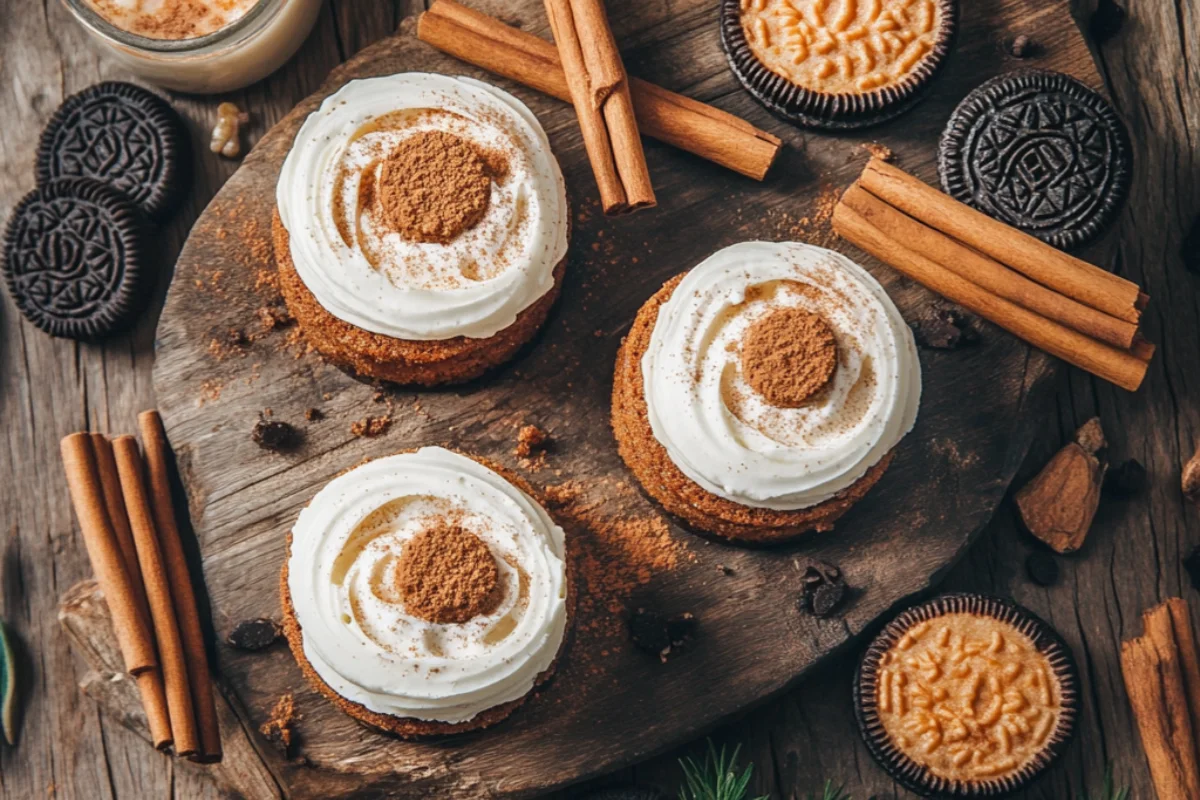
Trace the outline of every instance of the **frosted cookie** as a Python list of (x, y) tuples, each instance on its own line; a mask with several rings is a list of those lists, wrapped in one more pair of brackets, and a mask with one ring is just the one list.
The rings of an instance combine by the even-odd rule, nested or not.
[(619, 351), (614, 378), (612, 423), (621, 455), (648, 494), (695, 528), (735, 540), (777, 542), (811, 530), (826, 530), (881, 478), (893, 449), (915, 423), (921, 391), (921, 372), (911, 331), (882, 287), (863, 269), (839, 253), (800, 243), (746, 242), (722, 249), (688, 272), (671, 279), (643, 305)]
[(373, 727), (408, 737), (454, 733), (486, 727), (506, 718), (549, 678), (564, 647), (573, 613), (574, 598), (564, 532), (525, 488), (472, 458), (435, 446), (366, 462), (328, 483), (301, 513), (290, 535), (281, 584), (285, 636), (308, 681), (344, 712)]
[(570, 219), (563, 178), (542, 127), (526, 106), (504, 91), (476, 80), (421, 73), (405, 73), (349, 82), (307, 117), (285, 161), (277, 185), (273, 239), (284, 298), (308, 341), (331, 362), (370, 377), (402, 383), (430, 385), (468, 380), (507, 360), (539, 330), (557, 296), (565, 265)]

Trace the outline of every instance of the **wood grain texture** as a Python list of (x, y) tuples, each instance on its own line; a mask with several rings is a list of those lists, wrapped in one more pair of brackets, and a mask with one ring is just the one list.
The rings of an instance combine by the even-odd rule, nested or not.
[[(953, 102), (1000, 66), (993, 32), (1033, 18), (1053, 46), (1045, 64), (1099, 83), (1083, 41), (1069, 19), (1016, 0), (982, 13), (966, 13), (956, 58), (970, 69), (951, 70), (921, 110), (864, 138), (804, 136), (758, 111), (741, 92), (723, 99), (794, 145), (762, 185), (653, 144), (649, 150), (661, 201), (656, 211), (613, 222), (597, 212), (591, 173), (571, 107), (507, 83), (539, 116), (563, 167), (577, 210), (563, 299), (544, 333), (513, 365), (464, 389), (432, 392), (377, 391), (287, 343), (288, 329), (258, 330), (257, 307), (279, 303), (264, 277), (274, 275), (268, 236), (278, 170), (304, 117), (347, 80), (416, 69), (485, 76), (415, 41), (410, 30), (372, 46), (334, 71), (322, 89), (273, 128), (200, 216), (181, 254), (158, 332), (155, 389), (189, 492), (218, 642), (241, 619), (275, 613), (284, 535), (313, 494), (336, 474), (363, 459), (426, 444), (447, 444), (517, 467), (511, 454), (519, 425), (533, 422), (551, 433), (556, 445), (546, 469), (525, 470), (535, 484), (574, 479), (595, 487), (629, 481), (607, 426), (615, 346), (639, 306), (663, 281), (734, 241), (813, 236), (831, 242), (820, 204), (855, 178), (867, 158), (864, 141), (879, 141), (899, 153), (905, 167), (933, 181), (934, 144)], [(598, 634), (595, 616), (613, 617), (608, 596), (583, 604), (578, 634), (554, 681), (502, 727), (438, 744), (404, 743), (366, 731), (307, 687), (287, 651), (246, 654), (218, 647), (219, 666), (257, 725), (267, 719), (280, 694), (296, 693), (300, 763), (287, 764), (282, 774), (294, 797), (341, 796), (367, 790), (402, 797), (522, 798), (644, 758), (779, 692), (901, 600), (930, 586), (990, 518), (1049, 403), (1049, 359), (990, 329), (980, 346), (955, 353), (923, 353), (924, 393), (920, 420), (880, 485), (827, 536), (814, 536), (787, 550), (749, 551), (711, 545), (676, 528), (672, 535), (690, 554), (676, 570), (658, 574), (619, 604), (691, 611), (701, 620), (701, 641), (665, 666), (630, 647), (621, 619)], [(673, 87), (699, 64), (720, 94), (734, 86), (716, 40), (715, 7), (698, 2), (673, 9), (672, 19), (696, 18), (687, 51), (677, 50), (655, 3), (619, 15), (644, 75)], [(842, 618), (819, 622), (796, 612), (798, 564), (811, 555), (840, 564), (855, 592)], [(264, 411), (305, 429), (304, 446), (287, 455), (265, 453), (251, 441), (249, 430)], [(911, 320), (932, 297), (889, 269), (874, 269)], [(658, 514), (640, 495), (599, 498), (597, 513), (611, 519)], [(350, 432), (354, 421), (385, 412), (394, 418), (385, 436), (361, 440)], [(505, 12), (541, 21), (541, 4), (505, 3)], [(250, 334), (252, 343), (229, 348), (229, 330)], [(321, 409), (324, 420), (304, 422), (309, 407)], [(596, 534), (583, 525), (571, 533), (592, 540)]]
[[(1197, 279), (1183, 270), (1178, 253), (1184, 233), (1200, 209), (1200, 28), (1200, 4), (1193, 0), (1125, 0), (1131, 15), (1122, 33), (1095, 53), (1118, 108), (1132, 128), (1137, 160), (1133, 197), (1121, 223), (1115, 270), (1147, 285), (1156, 302), (1146, 317), (1152, 336), (1164, 344), (1141, 392), (1131, 397), (1071, 371), (1063, 375), (1054, 412), (1022, 472), (1032, 474), (1091, 413), (1103, 415), (1115, 458), (1138, 457), (1151, 471), (1148, 492), (1128, 502), (1103, 501), (1095, 530), (1081, 553), (1063, 562), (1064, 579), (1050, 590), (1030, 585), (1020, 565), (1031, 546), (1016, 533), (1006, 507), (943, 584), (946, 588), (991, 590), (1012, 595), (1050, 620), (1063, 632), (1082, 664), (1087, 698), (1079, 738), (1065, 761), (1023, 797), (1062, 800), (1073, 789), (1096, 789), (1106, 760), (1139, 798), (1153, 796), (1121, 683), (1115, 642), (1136, 633), (1140, 611), (1162, 597), (1181, 592), (1196, 604), (1178, 559), (1200, 541), (1200, 522), (1179, 495), (1179, 466), (1190, 453), (1200, 424)], [(72, 688), (85, 673), (53, 616), (59, 595), (90, 571), (63, 497), (66, 487), (53, 454), (60, 436), (89, 424), (99, 430), (132, 431), (136, 412), (155, 403), (149, 380), (155, 315), (151, 313), (131, 335), (87, 347), (48, 339), (22, 320), (6, 296), (0, 307), (0, 398), (8, 444), (0, 458), (0, 505), (5, 523), (0, 587), (0, 612), (16, 631), (26, 675), (24, 717), (18, 748), (0, 748), (0, 798), (213, 798), (217, 794), (207, 781), (180, 770)], [(847, 697), (854, 652), (840, 656), (768, 706), (717, 732), (717, 741), (742, 742), (757, 765), (755, 788), (787, 800), (803, 797), (829, 775), (861, 798), (906, 798), (869, 759), (853, 728)], [(4, 216), (33, 183), (31, 160), (36, 135), (63, 96), (104, 78), (126, 77), (92, 52), (60, 3), (0, 0), (0, 106), (8, 123), (0, 148), (0, 215)], [(420, 2), (342, 2), (331, 4), (298, 57), (273, 77), (245, 91), (218, 98), (172, 97), (194, 134), (194, 193), (163, 236), (161, 297), (173, 258), (198, 212), (237, 166), (207, 153), (206, 140), (219, 100), (231, 99), (253, 112), (249, 144), (323, 81), (330, 68), (386, 33)], [(769, 118), (727, 81), (723, 59), (690, 62), (691, 42), (709, 35), (707, 18), (687, 5), (663, 1), (641, 4), (637, 22), (615, 18), (616, 34), (629, 51), (629, 70), (766, 124)], [(673, 791), (680, 775), (674, 759), (691, 746), (605, 780), (640, 779)], [(503, 16), (545, 36), (541, 15), (501, 12)], [(820, 138), (789, 131), (789, 141), (804, 148)], [(1011, 32), (995, 29), (997, 69), (1005, 68), (998, 45)], [(1062, 14), (1059, 0), (1036, 3), (1045, 14)], [(1094, 0), (1075, 0), (1076, 14), (1084, 20)], [(1011, 31), (1039, 35), (1036, 19)], [(692, 160), (705, 184), (717, 173)]]

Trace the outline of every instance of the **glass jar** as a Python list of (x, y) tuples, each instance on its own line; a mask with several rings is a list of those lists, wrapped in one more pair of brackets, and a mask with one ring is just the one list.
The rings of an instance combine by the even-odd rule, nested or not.
[(215, 94), (244, 87), (275, 71), (297, 50), (312, 29), (323, 0), (262, 0), (237, 20), (207, 35), (188, 39), (159, 39), (129, 33), (106, 20), (85, 0), (63, 0), (65, 5), (85, 28), (100, 48), (136, 75), (147, 81), (165, 88), (197, 94)]

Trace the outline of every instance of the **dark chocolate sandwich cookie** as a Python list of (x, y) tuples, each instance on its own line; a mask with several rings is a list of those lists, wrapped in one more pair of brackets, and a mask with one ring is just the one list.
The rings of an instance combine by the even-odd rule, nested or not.
[(776, 115), (799, 125), (832, 130), (860, 128), (890, 120), (915, 105), (944, 64), (954, 41), (958, 20), (958, 0), (876, 0), (872, 3), (858, 3), (853, 0), (721, 0), (721, 40), (734, 74), (752, 96)]
[(54, 180), (33, 190), (16, 205), (4, 235), (3, 268), (9, 291), (17, 307), (33, 324), (52, 335), (75, 339), (94, 339), (128, 326), (145, 301), (149, 280), (143, 264), (145, 233), (142, 217), (128, 197), (114, 189), (88, 178)]
[(88, 88), (68, 98), (52, 117), (41, 137), (36, 163), (37, 179), (40, 184), (57, 178), (76, 177), (94, 178), (125, 193), (151, 218), (162, 219), (182, 194), (186, 168), (183, 124), (177, 113), (160, 97), (135, 85), (119, 82), (104, 82)]
[(1079, 700), (1079, 682), (1076, 665), (1066, 644), (1048, 624), (1026, 609), (1005, 599), (973, 594), (946, 594), (907, 610), (887, 625), (866, 650), (854, 683), (854, 703), (860, 731), (872, 755), (897, 782), (919, 795), (952, 798), (985, 798), (1002, 796), (1021, 789), (1047, 768), (1063, 752), (1075, 729)]
[(1114, 221), (1130, 190), (1132, 153), (1127, 130), (1107, 100), (1077, 80), (1062, 74), (1040, 70), (1021, 70), (991, 79), (970, 93), (955, 110), (940, 140), (939, 169), (944, 190), (955, 198), (1061, 249), (1075, 249), (1097, 237)]

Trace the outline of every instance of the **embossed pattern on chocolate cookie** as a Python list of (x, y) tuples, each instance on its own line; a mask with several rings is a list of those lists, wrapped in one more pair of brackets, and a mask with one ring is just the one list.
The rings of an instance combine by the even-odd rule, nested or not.
[(92, 179), (58, 179), (35, 189), (18, 203), (5, 230), (3, 267), (9, 292), (18, 308), (29, 321), (51, 335), (75, 339), (94, 339), (129, 325), (145, 300), (147, 279), (142, 264), (144, 233), (138, 212), (126, 196)]
[(1132, 155), (1127, 130), (1108, 102), (1096, 92), (1067, 75), (1039, 70), (1023, 70), (991, 79), (970, 93), (954, 111), (939, 145), (939, 170), (944, 190), (957, 199), (1061, 249), (1077, 248), (1099, 236), (1114, 220), (1130, 192)]
[(38, 150), (36, 168), (39, 185), (58, 178), (83, 177), (96, 179), (128, 195), (139, 208), (152, 218), (163, 218), (182, 194), (186, 164), (182, 158), (184, 134), (182, 123), (175, 111), (157, 95), (132, 84), (104, 81), (67, 98), (43, 131)]

